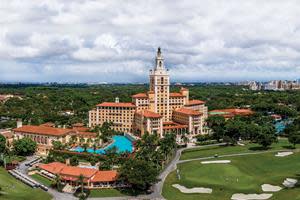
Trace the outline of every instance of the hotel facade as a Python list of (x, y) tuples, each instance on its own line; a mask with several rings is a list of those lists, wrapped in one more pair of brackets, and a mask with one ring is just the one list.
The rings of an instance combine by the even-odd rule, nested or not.
[(207, 108), (204, 101), (198, 100), (190, 100), (189, 95), (189, 90), (185, 88), (181, 88), (179, 92), (170, 92), (170, 78), (167, 70), (164, 65), (164, 60), (160, 48), (158, 48), (154, 69), (150, 70), (149, 78), (150, 78), (149, 90), (148, 92), (136, 94), (132, 96), (132, 102), (119, 102), (119, 98), (116, 98), (115, 102), (104, 102), (97, 105), (93, 110), (89, 111), (89, 127), (100, 126), (105, 122), (112, 122), (112, 128), (117, 131), (128, 133), (133, 133), (134, 135), (141, 136), (146, 132), (159, 134), (162, 138), (165, 133), (172, 132), (178, 134), (187, 133), (191, 137), (200, 134), (205, 134), (206, 130), (204, 127), (207, 116)]

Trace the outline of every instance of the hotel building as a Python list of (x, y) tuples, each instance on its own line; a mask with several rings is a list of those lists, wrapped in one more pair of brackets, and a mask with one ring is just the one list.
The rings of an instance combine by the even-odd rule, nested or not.
[(136, 94), (132, 96), (132, 102), (120, 102), (117, 97), (115, 102), (104, 102), (97, 105), (93, 110), (89, 111), (89, 127), (93, 127), (97, 125), (101, 125), (105, 122), (112, 122), (112, 128), (118, 131), (136, 134), (134, 135), (141, 136), (146, 132), (159, 134), (162, 138), (166, 132), (174, 132), (178, 134), (184, 133), (188, 133), (190, 137), (207, 132), (203, 129), (207, 115), (207, 108), (204, 101), (198, 100), (189, 100), (189, 90), (185, 88), (181, 88), (179, 92), (170, 92), (170, 78), (167, 70), (164, 65), (164, 60), (160, 48), (158, 48), (154, 69), (150, 70), (150, 83), (148, 92)]

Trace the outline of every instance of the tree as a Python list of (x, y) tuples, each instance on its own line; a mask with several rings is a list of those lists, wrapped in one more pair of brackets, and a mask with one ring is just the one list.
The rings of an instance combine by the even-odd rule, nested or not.
[(158, 161), (154, 159), (158, 157), (154, 154), (157, 154), (157, 149), (159, 145), (159, 138), (157, 134), (150, 134), (146, 132), (142, 137), (141, 139), (136, 142), (136, 146), (137, 150), (136, 155), (137, 158), (143, 159), (147, 161), (150, 161), (154, 163), (158, 163)]
[(54, 141), (53, 139), (52, 143), (54, 151), (55, 150), (63, 150), (64, 149), (64, 145), (59, 141)]
[(84, 152), (87, 152), (88, 145), (89, 144), (85, 143), (83, 145)]
[(77, 166), (79, 164), (79, 160), (77, 156), (72, 156), (70, 159), (70, 165), (73, 166)]
[(14, 150), (17, 155), (26, 156), (33, 155), (31, 154), (35, 153), (37, 147), (37, 143), (32, 140), (29, 138), (26, 137), (21, 139), (13, 141), (13, 146)]
[(153, 163), (143, 160), (136, 158), (131, 158), (124, 162), (124, 164), (119, 168), (120, 179), (127, 182), (131, 184), (133, 189), (136, 190), (140, 190), (144, 191), (146, 190), (153, 184), (157, 181), (156, 177), (158, 176), (159, 172), (159, 171)]
[(277, 142), (277, 136), (276, 138), (274, 127), (266, 126), (262, 126), (261, 128), (261, 132), (257, 137), (256, 139), (258, 143), (259, 144), (265, 148), (265, 149), (272, 145), (272, 143)]
[(296, 144), (300, 144), (300, 131), (293, 131), (295, 132), (291, 132), (288, 136), (288, 138), (289, 142), (293, 144), (293, 145), (295, 149)]
[(2, 135), (0, 133), (0, 150), (1, 154), (3, 152), (5, 152), (6, 146), (6, 138)]
[(55, 187), (60, 193), (62, 190), (62, 186), (61, 179), (60, 175), (56, 175), (54, 180), (53, 181), (52, 186)]
[(207, 122), (208, 127), (212, 130), (213, 136), (213, 138), (217, 140), (218, 142), (223, 138), (225, 133), (224, 129), (225, 123), (225, 118), (221, 116), (219, 116), (215, 115), (217, 116), (212, 116), (208, 117)]
[(81, 186), (81, 194), (85, 193), (84, 192), (84, 177), (81, 173), (79, 177), (78, 176), (78, 181)]

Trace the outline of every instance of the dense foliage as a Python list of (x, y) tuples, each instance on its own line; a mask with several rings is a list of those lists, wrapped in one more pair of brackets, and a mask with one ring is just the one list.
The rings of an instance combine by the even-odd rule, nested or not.
[(33, 141), (29, 138), (24, 137), (24, 138), (17, 140), (14, 141), (13, 144), (14, 151), (16, 155), (24, 156), (28, 156), (33, 154), (34, 153), (35, 153), (37, 146), (36, 142)]
[[(0, 116), (10, 118), (0, 122), (0, 128), (15, 126), (15, 120), (19, 118), (23, 119), (25, 123), (38, 124), (46, 122), (53, 122), (57, 125), (70, 125), (77, 122), (82, 122), (87, 123), (88, 117), (88, 111), (94, 107), (97, 103), (105, 101), (114, 101), (114, 97), (119, 97), (121, 101), (131, 102), (131, 95), (140, 92), (144, 92), (148, 90), (147, 85), (53, 85), (49, 86), (31, 85), (1, 85), (0, 90), (0, 94), (12, 94), (17, 95), (21, 98), (13, 98), (0, 105)], [(296, 116), (300, 109), (300, 91), (285, 91), (281, 92), (265, 91), (251, 91), (239, 86), (211, 85), (196, 85), (194, 86), (189, 86), (191, 99), (198, 99), (205, 100), (209, 110), (236, 107), (250, 107), (257, 111), (264, 113), (273, 112), (291, 117)], [(170, 91), (178, 91), (179, 87), (172, 86)], [(66, 111), (74, 112), (74, 114), (67, 114)]]
[(6, 138), (2, 135), (0, 135), (0, 154), (4, 152), (6, 148)]

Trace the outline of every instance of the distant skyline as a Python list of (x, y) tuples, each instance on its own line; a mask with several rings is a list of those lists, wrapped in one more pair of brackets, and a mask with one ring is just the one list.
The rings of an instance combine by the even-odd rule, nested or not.
[(118, 1), (114, 0), (99, 1), (91, 0), (77, 0), (71, 1), (63, 0), (27, 1), (11, 0), (0, 4), (0, 82), (106, 82), (111, 83), (148, 82), (148, 71), (153, 68), (156, 49), (160, 46), (165, 59), (165, 65), (170, 70), (171, 82), (230, 82), (252, 80), (265, 81), (277, 79), (292, 80), (300, 78), (300, 5), (298, 0), (250, 0), (246, 1), (234, 0), (203, 0), (197, 1), (189, 0), (185, 1), (175, 0), (171, 1), (145, 0)]

